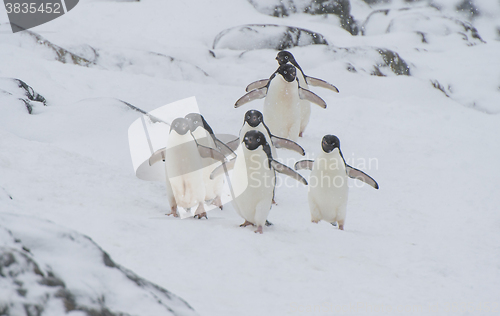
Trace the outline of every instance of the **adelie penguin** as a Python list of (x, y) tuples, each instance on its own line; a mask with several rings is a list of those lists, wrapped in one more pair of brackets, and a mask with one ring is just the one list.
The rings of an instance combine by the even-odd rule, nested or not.
[(299, 82), (296, 75), (296, 67), (290, 64), (283, 64), (272, 75), (265, 86), (251, 91), (240, 98), (235, 104), (235, 109), (246, 103), (256, 99), (260, 99), (265, 97), (263, 113), (270, 131), (276, 136), (296, 141), (299, 135), (301, 118), (300, 100), (307, 100), (316, 104), (323, 108), (326, 108), (326, 102), (312, 92), (299, 86)]
[(177, 205), (188, 210), (196, 206), (195, 215), (199, 217), (206, 217), (203, 203), (205, 199), (205, 187), (203, 179), (203, 169), (201, 157), (195, 140), (191, 134), (188, 120), (184, 118), (177, 118), (172, 122), (167, 144), (166, 148), (154, 154), (150, 159), (150, 164), (156, 162), (158, 155), (164, 156), (167, 179), (167, 196), (171, 190), (172, 196), (168, 196), (172, 211), (171, 214), (177, 217)]
[[(185, 136), (182, 145), (174, 145), (170, 143), (170, 135), (167, 147), (156, 151), (149, 159), (149, 164), (152, 165), (162, 160), (166, 163), (167, 150), (173, 150), (176, 154), (170, 153), (170, 157), (178, 157), (175, 159), (185, 159), (184, 155), (187, 150), (194, 150), (193, 144), (195, 145), (201, 162), (201, 168), (203, 175), (203, 183), (205, 186), (205, 201), (213, 204), (222, 209), (221, 194), (224, 181), (222, 175), (210, 180), (210, 175), (214, 169), (224, 161), (226, 156), (234, 155), (234, 152), (214, 135), (213, 130), (202, 115), (198, 113), (190, 113), (184, 118), (188, 124), (188, 131), (191, 137)], [(165, 164), (167, 195), (172, 210), (171, 214), (178, 216), (177, 211), (177, 204), (173, 192), (168, 171)], [(189, 157), (184, 170), (188, 173), (194, 171), (198, 172), (199, 164), (197, 157)], [(173, 128), (176, 131), (184, 127), (185, 122), (181, 119), (175, 119), (171, 126), (171, 133)], [(197, 218), (208, 217), (204, 211), (203, 213), (194, 215)], [(175, 175), (178, 172), (173, 171)], [(171, 166), (173, 162), (169, 162)]]
[[(222, 210), (223, 208), (221, 200), (221, 196), (224, 180), (222, 175), (218, 176), (213, 179), (210, 179), (210, 175), (215, 168), (221, 164), (220, 158), (214, 155), (212, 150), (207, 157), (202, 159), (203, 167), (203, 179), (205, 186), (205, 202), (212, 203)], [(211, 149), (217, 149), (218, 143), (215, 137), (212, 129), (201, 114), (197, 113), (191, 113), (185, 116), (186, 119), (189, 123), (191, 133), (199, 147), (202, 146)]]
[[(227, 144), (235, 151), (246, 133), (251, 130), (257, 130), (261, 132), (265, 135), (267, 143), (270, 145), (272, 155), (275, 159), (277, 157), (276, 148), (282, 148), (291, 150), (296, 152), (303, 156), (305, 155), (304, 149), (298, 144), (290, 140), (272, 135), (269, 129), (265, 123), (263, 116), (261, 112), (257, 110), (250, 110), (245, 113), (243, 125), (240, 131), (239, 138)], [(222, 174), (222, 168), (219, 167), (219, 170), (215, 174)], [(275, 204), (274, 195), (273, 196), (273, 204)]]
[(312, 222), (318, 223), (321, 219), (334, 225), (338, 223), (340, 231), (344, 229), (349, 188), (347, 181), (347, 177), (357, 179), (362, 181), (377, 189), (379, 188), (377, 182), (367, 174), (346, 164), (340, 149), (340, 141), (335, 135), (325, 135), (322, 140), (320, 153), (315, 161), (309, 160), (303, 160), (295, 163), (295, 170), (306, 169), (312, 170), (309, 180), (308, 198)]
[(235, 196), (233, 203), (235, 210), (245, 221), (240, 227), (251, 225), (257, 226), (256, 233), (262, 233), (265, 224), (272, 205), (272, 200), (276, 176), (275, 171), (285, 174), (293, 178), (306, 185), (307, 181), (302, 176), (286, 166), (274, 160), (272, 156), (270, 145), (266, 140), (266, 136), (261, 132), (257, 130), (247, 131), (241, 140), (241, 144), (236, 151), (236, 158), (230, 165), (228, 162), (227, 169), (234, 169), (231, 177), (231, 181)]
[[(299, 83), (300, 87), (304, 89), (309, 90), (309, 85), (314, 86), (325, 88), (333, 91), (337, 93), (340, 91), (335, 86), (323, 80), (305, 75), (301, 67), (296, 61), (294, 57), (290, 52), (286, 51), (282, 51), (277, 54), (276, 59), (280, 66), (289, 63), (296, 67), (299, 71), (297, 72), (297, 76)], [(308, 124), (310, 118), (311, 110), (310, 102), (306, 99), (300, 99), (300, 126), (299, 137), (302, 137), (305, 130)], [(246, 90), (247, 92), (256, 89), (266, 86), (268, 83), (269, 79), (264, 79), (252, 83), (247, 86)]]

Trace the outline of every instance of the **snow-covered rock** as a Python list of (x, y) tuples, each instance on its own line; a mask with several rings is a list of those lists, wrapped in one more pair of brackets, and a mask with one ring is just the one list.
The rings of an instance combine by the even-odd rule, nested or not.
[(339, 19), (339, 25), (353, 35), (358, 35), (358, 27), (350, 13), (351, 7), (349, 0), (275, 0), (271, 1), (267, 0), (248, 0), (259, 12), (276, 17), (285, 17), (295, 13), (304, 13), (314, 15), (324, 15), (331, 14), (337, 16)]
[(471, 46), (477, 44), (484, 43), (476, 28), (468, 22), (460, 20), (444, 15), (435, 8), (431, 7), (420, 7), (418, 8), (406, 8), (394, 10), (376, 10), (372, 12), (362, 24), (362, 35), (368, 36), (399, 32), (414, 33), (418, 35), (414, 40), (420, 40), (421, 43), (431, 44), (442, 43), (445, 39), (449, 43), (451, 40)]
[[(141, 74), (149, 76), (177, 80), (189, 80), (201, 82), (206, 82), (210, 80), (208, 75), (204, 70), (197, 66), (173, 57), (160, 53), (137, 49), (127, 49), (113, 50), (94, 47), (87, 44), (76, 45), (70, 48), (64, 48), (52, 42), (34, 31), (26, 30), (17, 34), (3, 34), (0, 32), (0, 36), (4, 44), (8, 44), (23, 49), (33, 51), (48, 60), (55, 60), (62, 63), (87, 67), (93, 67), (115, 71), (125, 71), (134, 74)], [(7, 25), (1, 24), (0, 31), (5, 30)]]
[(18, 315), (100, 315), (104, 316), (149, 315), (153, 316), (164, 315), (192, 316), (197, 315), (190, 305), (180, 298), (166, 290), (140, 277), (131, 271), (115, 263), (110, 256), (88, 237), (45, 220), (6, 213), (0, 213), (0, 314), (13, 316)]
[(45, 98), (34, 90), (34, 89), (23, 81), (19, 79), (7, 78), (0, 78), (0, 101), (3, 105), (20, 104), (24, 104), (30, 115), (33, 110), (33, 106), (40, 104), (46, 106), (47, 102)]
[(288, 49), (297, 46), (305, 46), (315, 44), (321, 44), (326, 45), (328, 44), (322, 35), (318, 33), (304, 29), (295, 27), (269, 24), (252, 24), (234, 27), (221, 31), (215, 38), (213, 44), (214, 49), (250, 50), (257, 49), (274, 49), (279, 50)]
[(335, 47), (331, 46), (330, 49), (335, 60), (342, 60), (345, 64), (345, 69), (351, 72), (363, 71), (372, 75), (380, 76), (399, 75), (411, 75), (410, 66), (398, 53), (389, 49), (369, 47), (359, 47), (345, 48)]

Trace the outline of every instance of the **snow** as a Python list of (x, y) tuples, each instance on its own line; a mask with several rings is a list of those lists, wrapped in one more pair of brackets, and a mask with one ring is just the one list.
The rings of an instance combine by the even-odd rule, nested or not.
[(19, 315), (25, 310), (36, 310), (48, 315), (60, 315), (81, 312), (88, 314), (98, 314), (117, 315), (120, 310), (128, 315), (134, 314), (151, 315), (165, 314), (172, 315), (195, 315), (191, 307), (185, 302), (161, 288), (142, 279), (133, 273), (117, 265), (88, 237), (39, 219), (11, 214), (1, 214), (2, 225), (0, 229), (3, 235), (0, 259), (2, 278), (2, 299), (1, 303), (2, 314)]
[[(464, 39), (456, 34), (430, 33), (430, 42), (425, 45), (410, 24), (391, 33), (375, 32), (367, 36), (352, 36), (335, 23), (337, 18), (296, 14), (281, 19), (259, 13), (245, 0), (199, 2), (146, 0), (138, 2), (104, 1), (82, 1), (66, 15), (31, 30), (52, 43), (90, 59), (90, 46), (103, 54), (89, 67), (59, 62), (51, 51), (21, 33), (11, 34), (4, 9), (0, 11), (0, 78), (20, 78), (47, 99), (47, 106), (35, 101), (31, 116), (22, 103), (0, 93), (0, 214), (12, 213), (27, 218), (14, 226), (36, 237), (42, 225), (30, 218), (40, 218), (91, 237), (115, 262), (185, 299), (201, 315), (402, 315), (487, 315), (499, 312), (500, 254), (498, 250), (500, 218), (498, 211), (500, 200), (495, 184), (498, 180), (500, 89), (500, 45), (493, 30), (498, 26), (498, 5), (473, 21), (485, 43)], [(277, 67), (274, 49), (248, 50), (212, 49), (214, 38), (223, 30), (246, 24), (274, 24), (298, 27), (322, 34), (331, 46), (313, 45), (290, 49), (306, 74), (328, 81), (339, 88), (340, 94), (314, 87), (310, 88), (328, 103), (326, 111), (312, 104), (311, 122), (299, 142), (313, 160), (325, 133), (339, 136), (342, 152), (348, 163), (370, 174), (380, 185), (379, 191), (352, 180), (344, 232), (326, 223), (311, 224), (305, 185), (278, 188), (269, 219), (275, 225), (264, 228), (264, 235), (253, 234), (254, 227), (238, 228), (243, 221), (228, 203), (223, 210), (209, 211), (208, 220), (180, 219), (164, 216), (169, 210), (162, 182), (142, 181), (135, 176), (128, 145), (128, 127), (140, 116), (120, 100), (148, 111), (194, 95), (201, 111), (216, 133), (238, 134), (245, 111), (254, 108), (262, 110), (262, 99), (236, 109), (232, 108), (248, 83), (268, 77)], [(399, 76), (385, 70), (386, 77), (370, 76), (371, 67), (380, 61), (371, 53), (375, 47), (394, 50), (409, 64), (411, 76)], [(371, 7), (361, 2), (352, 1), (352, 15), (360, 23), (376, 8), (401, 8), (403, 1)], [(465, 20), (464, 16), (454, 12), (452, 1), (441, 1), (443, 16)], [(290, 166), (301, 156), (279, 149), (279, 158)], [(55, 242), (47, 245), (47, 256), (61, 257)], [(431, 21), (427, 31), (437, 30), (442, 24)], [(493, 6), (489, 1), (477, 1), (480, 8)], [(432, 86), (434, 80), (443, 86), (445, 94)], [(77, 269), (67, 269), (66, 274), (78, 278)], [(337, 48), (352, 48), (353, 55), (344, 54)], [(346, 69), (349, 63), (359, 71), (351, 72)], [(16, 89), (1, 82), (0, 89)], [(81, 269), (93, 269), (91, 262)], [(130, 306), (140, 302), (132, 297)], [(300, 171), (307, 178), (310, 172)]]

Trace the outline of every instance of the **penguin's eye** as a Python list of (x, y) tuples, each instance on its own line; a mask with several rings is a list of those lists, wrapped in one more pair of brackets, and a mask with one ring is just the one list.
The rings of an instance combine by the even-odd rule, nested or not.
[(288, 56), (285, 56), (285, 59), (288, 59)]
[(260, 142), (260, 138), (257, 138), (257, 142)]
[(194, 124), (198, 124), (198, 121), (196, 120), (195, 119)]
[(284, 74), (287, 74), (287, 71), (284, 71)]
[(249, 115), (246, 117), (248, 121), (249, 119), (250, 121), (250, 116)]

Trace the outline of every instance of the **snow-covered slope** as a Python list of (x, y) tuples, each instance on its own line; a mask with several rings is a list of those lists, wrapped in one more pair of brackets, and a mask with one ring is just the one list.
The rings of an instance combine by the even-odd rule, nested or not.
[(0, 248), (0, 298), (0, 309), (3, 315), (60, 315), (64, 314), (111, 315), (197, 315), (188, 304), (168, 291), (143, 279), (132, 272), (118, 265), (89, 238), (44, 220), (11, 214), (1, 213), (0, 233), (2, 242)]
[[(351, 1), (351, 14), (361, 27), (373, 10), (393, 10), (366, 24), (366, 35), (353, 36), (339, 26), (338, 17), (297, 13), (280, 18), (262, 14), (247, 0), (198, 2), (145, 0), (138, 2), (108, 1), (81, 1), (69, 14), (31, 30), (32, 34), (10, 34), (5, 11), (0, 9), (0, 78), (0, 129), (0, 212), (46, 219), (90, 237), (119, 264), (183, 298), (201, 315), (309, 315), (341, 314), (356, 315), (386, 314), (483, 315), (500, 310), (498, 298), (500, 201), (495, 185), (498, 179), (500, 88), (500, 46), (494, 31), (500, 17), (494, 6), (472, 21), (483, 41), (461, 31), (450, 19), (468, 20), (442, 1), (440, 12), (418, 2), (409, 10), (397, 11), (408, 4), (397, 2), (369, 6), (361, 1)], [(320, 88), (311, 88), (329, 104), (326, 110), (313, 106), (310, 125), (299, 142), (313, 159), (324, 134), (338, 135), (346, 162), (372, 175), (380, 185), (378, 192), (352, 180), (345, 231), (340, 231), (326, 223), (310, 224), (306, 187), (299, 184), (290, 187), (280, 186), (269, 219), (274, 224), (261, 235), (237, 226), (243, 222), (227, 204), (223, 211), (210, 211), (208, 220), (180, 219), (164, 216), (169, 210), (162, 183), (141, 181), (134, 176), (127, 141), (127, 127), (140, 116), (122, 101), (148, 110), (195, 95), (202, 113), (217, 133), (238, 134), (244, 112), (251, 108), (262, 109), (263, 101), (255, 101), (234, 110), (233, 105), (249, 82), (268, 77), (277, 68), (275, 49), (240, 50), (213, 47), (215, 37), (224, 30), (248, 24), (275, 24), (305, 29), (322, 35), (328, 44), (290, 48), (306, 74), (327, 80), (339, 88), (339, 95)], [(40, 228), (30, 219), (9, 226), (11, 215), (2, 215), (2, 228), (28, 230), (33, 225), (32, 239)], [(397, 75), (391, 65), (395, 60), (379, 50), (396, 52), (409, 68), (409, 75)], [(46, 100), (46, 104), (29, 98), (12, 78), (20, 79)], [(280, 158), (290, 166), (301, 156), (280, 149)], [(18, 98), (29, 100), (33, 114), (28, 114), (27, 105)], [(388, 33), (386, 25), (395, 25)], [(143, 313), (121, 310), (136, 315)]]

